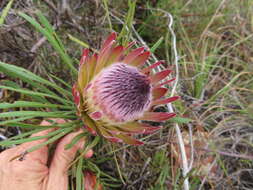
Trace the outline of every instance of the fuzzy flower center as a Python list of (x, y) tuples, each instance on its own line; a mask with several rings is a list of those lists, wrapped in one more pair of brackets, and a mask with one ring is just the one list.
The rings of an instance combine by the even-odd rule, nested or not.
[(102, 112), (108, 118), (114, 122), (124, 122), (134, 120), (141, 116), (148, 108), (150, 104), (151, 100), (151, 86), (149, 78), (145, 75), (140, 72), (136, 67), (130, 66), (123, 63), (117, 63), (103, 70), (94, 80), (92, 89), (93, 93), (93, 102), (95, 99), (95, 104), (98, 105)]

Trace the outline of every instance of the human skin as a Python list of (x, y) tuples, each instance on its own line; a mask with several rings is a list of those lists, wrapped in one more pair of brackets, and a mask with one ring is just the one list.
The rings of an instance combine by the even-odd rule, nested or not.
[[(20, 145), (10, 149), (3, 151), (0, 155), (0, 190), (66, 190), (68, 189), (68, 177), (67, 173), (69, 168), (70, 163), (74, 160), (76, 152), (84, 146), (84, 140), (76, 144), (71, 148), (65, 151), (65, 145), (69, 144), (74, 137), (83, 131), (78, 131), (69, 134), (62, 138), (57, 145), (52, 159), (48, 167), (48, 147), (46, 146), (25, 155), (23, 160), (16, 159), (12, 160), (14, 156), (24, 153), (24, 151), (32, 147), (44, 142), (48, 139), (42, 139), (35, 141), (24, 143)], [(48, 129), (32, 135), (33, 136), (43, 136), (47, 134), (54, 129)], [(93, 153), (90, 149), (85, 156), (87, 158), (91, 157)], [(44, 121), (40, 124), (45, 126), (51, 123)], [(64, 120), (59, 119), (54, 120), (59, 123), (63, 123)]]

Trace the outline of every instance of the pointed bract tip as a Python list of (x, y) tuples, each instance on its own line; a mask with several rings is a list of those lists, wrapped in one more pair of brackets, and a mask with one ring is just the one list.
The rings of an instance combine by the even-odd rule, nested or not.
[(139, 146), (140, 146), (144, 144), (144, 142), (137, 140), (136, 139), (136, 143), (132, 145)]
[(169, 75), (172, 71), (168, 69), (164, 70), (155, 74), (156, 75), (151, 76), (151, 83), (154, 84), (155, 84), (164, 79)]
[(161, 126), (151, 127), (151, 125), (148, 129), (147, 127), (143, 134), (150, 134), (161, 129), (163, 127)]
[(106, 47), (113, 41), (117, 38), (117, 33), (116, 32), (112, 32), (105, 41), (102, 46), (101, 50), (102, 52), (105, 47)]
[(82, 54), (80, 62), (79, 67), (84, 64), (89, 54), (89, 49), (84, 49)]
[(155, 63), (148, 67), (142, 69), (143, 74), (144, 73), (148, 73), (153, 69), (166, 62), (162, 61), (164, 60), (160, 61), (159, 61)]
[(117, 143), (122, 143), (123, 142), (122, 139), (114, 137), (104, 137), (107, 139), (112, 142)]
[(97, 132), (93, 129), (89, 127), (86, 125), (82, 126), (89, 131), (92, 135), (96, 136), (97, 134)]
[(153, 105), (158, 105), (167, 104), (174, 101), (178, 100), (180, 97), (181, 96), (175, 96), (173, 97), (172, 97), (164, 99), (158, 99), (153, 101), (152, 104)]

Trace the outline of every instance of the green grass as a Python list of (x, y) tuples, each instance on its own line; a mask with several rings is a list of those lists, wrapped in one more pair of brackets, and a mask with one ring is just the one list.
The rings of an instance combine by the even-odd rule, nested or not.
[[(176, 93), (181, 96), (181, 100), (173, 104), (178, 116), (167, 122), (162, 130), (143, 138), (147, 145), (138, 147), (117, 144), (112, 146), (101, 138), (91, 139), (89, 146), (94, 148), (95, 156), (90, 160), (80, 159), (87, 149), (83, 150), (74, 162), (71, 171), (71, 189), (76, 185), (78, 189), (82, 189), (82, 170), (91, 169), (97, 176), (106, 189), (118, 189), (127, 188), (131, 190), (140, 189), (159, 190), (168, 189), (182, 189), (184, 180), (177, 155), (180, 151), (175, 151), (177, 140), (173, 124), (177, 122), (184, 136), (190, 164), (191, 146), (187, 140), (191, 130), (193, 140), (199, 139), (193, 145), (195, 154), (191, 170), (188, 175), (190, 183), (190, 189), (238, 189), (253, 188), (251, 183), (252, 177), (245, 177), (245, 170), (252, 171), (252, 159), (246, 159), (242, 157), (252, 155), (252, 106), (253, 91), (252, 78), (253, 71), (252, 66), (253, 21), (252, 0), (241, 1), (200, 0), (186, 1), (159, 0), (155, 1), (133, 0), (104, 0), (99, 4), (91, 3), (76, 5), (70, 2), (71, 12), (65, 13), (55, 13), (51, 6), (42, 2), (33, 2), (33, 7), (28, 11), (23, 9), (19, 1), (6, 1), (1, 5), (3, 9), (0, 15), (0, 35), (5, 37), (0, 39), (0, 49), (4, 50), (0, 57), (0, 71), (8, 78), (0, 81), (0, 90), (5, 92), (0, 103), (0, 126), (9, 127), (21, 126), (22, 134), (0, 142), (1, 146), (10, 146), (39, 138), (28, 136), (43, 129), (38, 126), (38, 121), (45, 117), (58, 117), (75, 119), (75, 108), (72, 100), (71, 87), (76, 78), (78, 61), (83, 47), (88, 47), (96, 52), (105, 36), (113, 30), (119, 33), (119, 40), (124, 44), (136, 39), (138, 45), (147, 46), (154, 55), (150, 58), (150, 62), (157, 60), (166, 60), (168, 67), (175, 69), (171, 33), (168, 28), (168, 19), (161, 10), (171, 13), (174, 19), (173, 27), (177, 38), (177, 50), (180, 56), (179, 65), (179, 82), (177, 86)], [(67, 133), (81, 126), (80, 122), (73, 123), (69, 122), (54, 132), (48, 134), (48, 140), (44, 144), (52, 143)], [(22, 30), (11, 29), (13, 37), (3, 31), (11, 24), (8, 16), (8, 12), (26, 23), (21, 25)], [(39, 46), (31, 58), (32, 62), (18, 54), (14, 47), (24, 54), (28, 51), (43, 37), (47, 40)], [(212, 169), (206, 171), (200, 175), (201, 169), (198, 164), (209, 155), (213, 160)], [(200, 132), (210, 135), (204, 138), (206, 144), (203, 148), (201, 142)], [(68, 149), (84, 136), (79, 136), (70, 143)], [(24, 37), (27, 33), (35, 38), (29, 41)], [(61, 2), (51, 1), (57, 8)], [(211, 165), (207, 160), (202, 166)], [(56, 22), (57, 18), (61, 21), (58, 26)], [(34, 147), (28, 151), (32, 151), (40, 147)]]

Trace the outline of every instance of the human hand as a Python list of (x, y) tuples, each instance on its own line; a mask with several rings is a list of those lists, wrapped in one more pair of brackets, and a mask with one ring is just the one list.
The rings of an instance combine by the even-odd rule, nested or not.
[[(11, 159), (17, 155), (24, 153), (27, 149), (44, 142), (48, 139), (42, 139), (30, 142), (24, 143), (13, 148), (3, 151), (0, 155), (0, 190), (17, 190), (15, 189), (24, 190), (68, 190), (68, 177), (67, 173), (69, 165), (73, 160), (77, 151), (83, 147), (84, 141), (75, 144), (71, 149), (65, 150), (65, 145), (69, 144), (73, 138), (77, 135), (81, 133), (81, 131), (77, 131), (69, 134), (64, 137), (60, 141), (57, 145), (51, 163), (47, 167), (48, 157), (48, 147), (46, 146), (27, 154), (22, 161), (16, 159), (11, 161)], [(33, 136), (42, 136), (46, 135), (54, 129), (48, 129), (32, 135)], [(87, 158), (91, 157), (93, 153), (90, 149), (85, 156)], [(42, 121), (41, 125), (50, 125), (50, 123), (46, 121)], [(64, 120), (58, 119), (56, 121), (58, 123), (64, 123)]]

